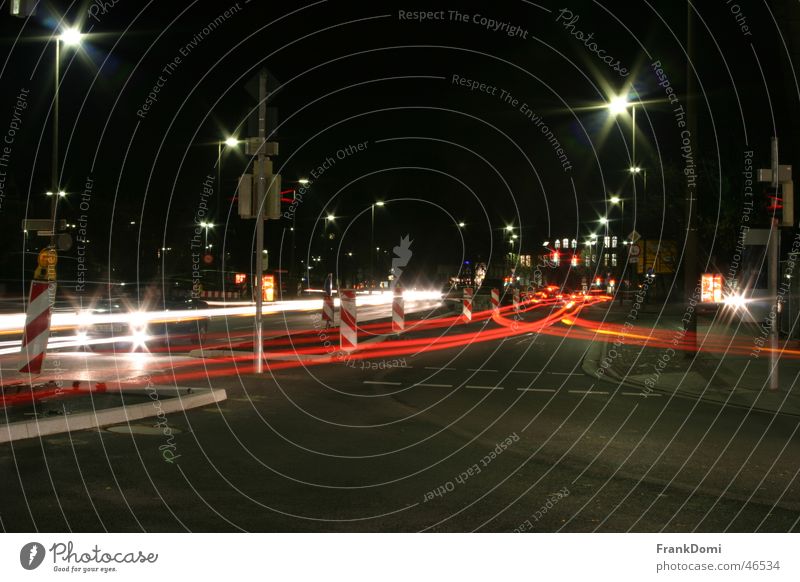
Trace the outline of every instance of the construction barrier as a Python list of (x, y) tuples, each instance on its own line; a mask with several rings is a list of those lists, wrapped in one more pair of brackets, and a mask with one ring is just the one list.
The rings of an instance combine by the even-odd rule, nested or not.
[(56, 282), (32, 281), (22, 343), (21, 352), (20, 373), (40, 374), (49, 338), (52, 306), (55, 296)]
[(404, 314), (404, 302), (402, 290), (398, 285), (394, 289), (392, 308), (392, 330), (397, 333), (401, 332), (405, 329)]
[(340, 345), (342, 350), (347, 351), (351, 351), (357, 349), (357, 316), (356, 297), (355, 290), (351, 289), (340, 290)]
[(224, 291), (201, 291), (199, 294), (199, 298), (208, 299), (240, 299), (240, 292)]
[(334, 323), (334, 300), (332, 295), (327, 295), (327, 294), (323, 296), (323, 304), (322, 317), (325, 327), (332, 327)]
[(466, 286), (463, 290), (463, 300), (462, 315), (464, 319), (469, 323), (472, 319), (473, 295), (473, 289)]
[(490, 297), (491, 299), (491, 307), (494, 313), (499, 312), (500, 302), (500, 293), (498, 289), (492, 289)]

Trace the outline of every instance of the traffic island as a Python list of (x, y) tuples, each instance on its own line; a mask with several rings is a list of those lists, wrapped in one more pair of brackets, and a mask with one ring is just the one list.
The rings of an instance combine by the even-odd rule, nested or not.
[(227, 397), (225, 389), (217, 389), (155, 385), (143, 387), (111, 387), (103, 383), (87, 383), (83, 386), (76, 386), (74, 382), (71, 388), (34, 396), (26, 401), (13, 404), (6, 403), (0, 423), (0, 443), (97, 428), (149, 418), (162, 417), (166, 415), (224, 401)]

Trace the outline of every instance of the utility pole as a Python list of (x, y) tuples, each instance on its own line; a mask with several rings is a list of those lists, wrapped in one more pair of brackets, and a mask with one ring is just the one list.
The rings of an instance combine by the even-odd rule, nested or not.
[[(685, 334), (684, 341), (691, 342), (692, 349), (686, 351), (696, 352), (697, 343), (697, 323), (696, 312), (691, 303), (692, 299), (697, 300), (696, 289), (698, 282), (697, 255), (696, 205), (697, 201), (695, 189), (698, 183), (696, 179), (693, 183), (686, 185), (685, 206), (685, 220), (686, 234), (683, 266), (684, 274), (684, 294), (686, 305), (684, 329)], [(697, 137), (697, 111), (695, 93), (695, 73), (692, 66), (692, 61), (694, 54), (694, 18), (692, 4), (687, 2), (687, 47), (686, 86), (687, 128), (691, 141), (694, 145), (694, 151), (699, 151), (699, 143)]]
[(263, 374), (263, 298), (262, 294), (263, 272), (264, 220), (266, 182), (265, 169), (266, 122), (267, 72), (263, 68), (259, 74), (258, 82), (259, 92), (258, 119), (258, 137), (260, 145), (258, 151), (256, 177), (257, 184), (256, 215), (256, 263), (255, 270), (256, 282), (255, 286), (256, 294), (256, 309), (254, 325), (254, 354), (255, 374)]
[[(792, 166), (779, 164), (778, 137), (772, 137), (771, 144), (771, 154), (770, 169), (758, 169), (758, 182), (769, 182), (775, 196), (769, 196), (773, 201), (768, 208), (773, 212), (770, 222), (769, 236), (767, 246), (768, 275), (769, 295), (772, 305), (769, 318), (770, 360), (770, 390), (779, 390), (778, 357), (778, 352), (780, 321), (782, 306), (782, 299), (779, 294), (780, 226), (794, 227), (793, 212), (793, 193)], [(781, 220), (774, 214), (778, 210), (782, 210)]]

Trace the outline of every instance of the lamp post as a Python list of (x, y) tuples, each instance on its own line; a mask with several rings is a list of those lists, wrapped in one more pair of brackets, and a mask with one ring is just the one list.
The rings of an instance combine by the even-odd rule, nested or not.
[(77, 28), (71, 27), (64, 30), (55, 40), (55, 65), (54, 90), (52, 152), (51, 168), (52, 172), (51, 181), (51, 192), (58, 192), (59, 196), (51, 196), (51, 217), (53, 221), (51, 244), (55, 243), (55, 224), (58, 199), (66, 195), (60, 190), (59, 183), (59, 99), (61, 77), (60, 72), (60, 46), (62, 42), (67, 47), (80, 45), (82, 35)]
[(371, 225), (370, 248), (370, 293), (371, 295), (375, 277), (374, 266), (375, 260), (374, 256), (375, 252), (374, 238), (375, 216), (375, 206), (383, 207), (386, 204), (382, 201), (376, 201), (371, 206)]

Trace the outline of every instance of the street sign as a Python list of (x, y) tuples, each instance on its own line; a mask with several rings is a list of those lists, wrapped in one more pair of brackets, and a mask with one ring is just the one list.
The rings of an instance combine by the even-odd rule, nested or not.
[(630, 250), (630, 256), (633, 257), (637, 257), (639, 256), (641, 252), (641, 248), (637, 245), (631, 245)]
[(213, 263), (213, 255), (209, 254), (205, 254), (203, 257), (203, 262), (207, 265), (209, 265)]
[(638, 242), (641, 238), (641, 235), (635, 230), (634, 230), (628, 235), (627, 239), (634, 243)]

